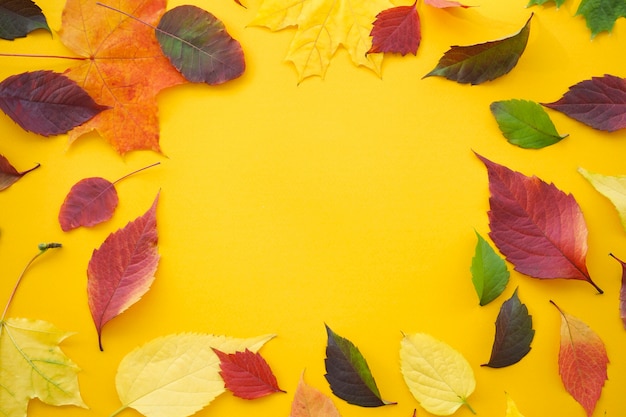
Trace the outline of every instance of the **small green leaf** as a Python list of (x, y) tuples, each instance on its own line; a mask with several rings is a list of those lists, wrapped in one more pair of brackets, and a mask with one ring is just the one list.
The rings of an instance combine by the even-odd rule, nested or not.
[(534, 5), (543, 5), (551, 1), (554, 1), (555, 5), (556, 5), (557, 9), (564, 4), (565, 0), (530, 0), (528, 4), (527, 3), (527, 7), (530, 7)]
[(479, 300), (481, 306), (488, 304), (500, 295), (506, 287), (510, 275), (505, 262), (494, 250), (482, 236), (476, 232), (477, 239), (478, 239), (470, 270), (472, 274), (472, 281), (476, 290)]
[(611, 32), (614, 26), (616, 20), (620, 17), (626, 17), (626, 1), (622, 0), (582, 0), (575, 15), (582, 15), (586, 20), (587, 27), (591, 30), (592, 38), (599, 33), (604, 31)]
[(554, 125), (543, 107), (538, 103), (532, 101), (512, 99), (514, 100), (500, 101), (493, 102), (489, 107), (496, 120), (500, 129), (505, 137), (510, 143), (523, 148), (530, 148), (539, 149), (556, 143), (569, 135), (559, 135)]

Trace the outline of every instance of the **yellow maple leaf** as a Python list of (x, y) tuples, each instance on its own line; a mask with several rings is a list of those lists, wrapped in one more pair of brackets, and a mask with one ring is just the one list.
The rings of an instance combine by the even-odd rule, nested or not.
[(290, 45), (286, 59), (295, 65), (300, 81), (311, 76), (319, 76), (323, 78), (334, 54), (341, 44), (347, 49), (354, 64), (358, 66), (365, 66), (380, 75), (383, 54), (366, 54), (371, 47), (370, 34), (375, 17), (379, 12), (393, 6), (388, 0), (264, 0), (250, 25), (263, 26), (275, 31), (291, 26), (297, 26), (297, 31)]

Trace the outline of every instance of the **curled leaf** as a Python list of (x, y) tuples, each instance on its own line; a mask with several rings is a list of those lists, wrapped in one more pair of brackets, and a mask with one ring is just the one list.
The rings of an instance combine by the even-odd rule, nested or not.
[(39, 164), (25, 171), (19, 172), (13, 167), (6, 157), (0, 154), (0, 191), (4, 190), (8, 188), (16, 182), (26, 174), (38, 168), (41, 165)]
[(0, 0), (0, 38), (9, 40), (13, 40), (20, 37), (24, 37), (31, 32), (38, 29), (50, 30), (45, 17), (40, 7), (35, 4), (32, 0)]
[(372, 46), (367, 53), (399, 53), (404, 56), (409, 53), (416, 55), (421, 39), (421, 34), (420, 21), (416, 6), (416, 2), (411, 6), (399, 6), (387, 9), (381, 12), (376, 16), (371, 33), (372, 38)]

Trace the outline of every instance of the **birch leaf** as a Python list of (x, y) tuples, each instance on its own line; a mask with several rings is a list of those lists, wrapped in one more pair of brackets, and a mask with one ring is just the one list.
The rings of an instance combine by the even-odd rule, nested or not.
[(590, 172), (580, 166), (577, 171), (592, 184), (591, 185), (600, 193), (611, 201), (617, 210), (621, 220), (622, 227), (626, 230), (626, 176), (607, 176)]

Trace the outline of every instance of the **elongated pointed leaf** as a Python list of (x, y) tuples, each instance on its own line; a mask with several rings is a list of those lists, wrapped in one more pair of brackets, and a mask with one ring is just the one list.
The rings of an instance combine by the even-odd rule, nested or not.
[(460, 83), (470, 83), (474, 85), (493, 80), (506, 74), (514, 68), (525, 49), (529, 37), (531, 16), (523, 28), (516, 34), (503, 39), (469, 46), (454, 46), (449, 49), (438, 62), (437, 66), (423, 77), (436, 76), (441, 76)]
[(63, 202), (58, 216), (59, 222), (63, 231), (68, 231), (81, 226), (90, 227), (108, 220), (112, 217), (119, 200), (114, 184), (104, 178), (96, 177), (81, 180), (73, 186)]
[(486, 165), (488, 173), (490, 196), (489, 200), (490, 206), (489, 217), (491, 231), (489, 235), (500, 251), (515, 267), (517, 271), (535, 278), (548, 279), (560, 278), (588, 281), (599, 293), (603, 291), (592, 281), (586, 266), (587, 244), (587, 229), (582, 212), (573, 196), (564, 192), (534, 176), (529, 177), (493, 162), (477, 154), (478, 158)]
[(325, 377), (330, 385), (333, 394), (351, 404), (367, 407), (376, 407), (390, 404), (389, 402), (382, 400), (380, 393), (366, 361), (356, 346), (348, 340), (334, 333), (330, 328), (326, 326), (328, 340), (325, 363), (326, 369)]
[(102, 329), (104, 325), (138, 301), (149, 289), (155, 278), (154, 274), (158, 265), (159, 257), (157, 245), (158, 237), (156, 226), (156, 210), (158, 199), (158, 195), (149, 210), (143, 215), (128, 224), (123, 228), (108, 236), (100, 248), (94, 251), (88, 266), (88, 302), (92, 317), (97, 330), (100, 349), (102, 349)]
[(339, 411), (333, 403), (331, 399), (319, 391), (305, 383), (303, 374), (297, 386), (291, 408), (291, 413), (289, 417), (341, 417)]
[(190, 5), (176, 7), (166, 12), (162, 17), (157, 27), (156, 36), (163, 52), (187, 80), (194, 82), (204, 82), (211, 85), (217, 85), (236, 78), (243, 74), (245, 67), (244, 55), (240, 44), (228, 34), (223, 23), (212, 14), (200, 8)]
[(621, 17), (626, 17), (626, 3), (622, 0), (581, 0), (575, 15), (581, 15), (585, 18), (587, 27), (589, 28), (593, 37), (602, 32), (611, 32), (617, 19)]
[(367, 53), (378, 53), (382, 52), (391, 53), (399, 53), (403, 56), (409, 53), (416, 55), (421, 39), (421, 31), (419, 15), (416, 8), (416, 4), (409, 6), (400, 6), (387, 9), (381, 12), (376, 16), (370, 36), (372, 36), (372, 46)]
[(77, 84), (64, 75), (49, 71), (34, 71), (11, 76), (0, 82), (0, 109), (25, 130), (45, 136), (55, 135), (65, 133), (90, 119), (108, 107), (99, 105)]
[(620, 217), (622, 226), (626, 231), (626, 176), (607, 176), (590, 172), (579, 166), (578, 172), (591, 183), (591, 184), (599, 193), (603, 195), (611, 201), (617, 210)]
[(626, 263), (615, 256), (616, 255), (611, 254), (610, 255), (619, 262), (622, 267), (622, 274), (620, 291), (619, 300), (619, 306), (620, 316), (624, 329), (626, 329)]
[(478, 239), (471, 267), (472, 280), (479, 299), (479, 304), (483, 306), (489, 303), (499, 296), (505, 288), (508, 282), (510, 274), (503, 259), (498, 255), (482, 236), (476, 233)]
[(496, 120), (500, 129), (507, 140), (513, 144), (525, 148), (542, 148), (554, 144), (568, 136), (566, 135), (559, 135), (554, 125), (541, 105), (535, 102), (524, 100), (508, 100), (494, 102), (490, 105), (490, 109)]
[(16, 182), (26, 174), (32, 171), (41, 165), (39, 164), (25, 171), (19, 172), (13, 167), (6, 157), (0, 154), (0, 191), (5, 190)]
[(24, 37), (31, 32), (38, 29), (50, 30), (45, 17), (41, 9), (31, 0), (0, 0), (0, 38), (11, 40), (21, 37)]

